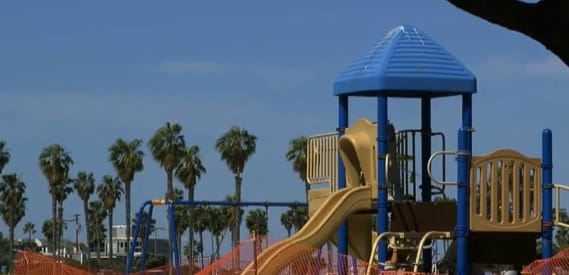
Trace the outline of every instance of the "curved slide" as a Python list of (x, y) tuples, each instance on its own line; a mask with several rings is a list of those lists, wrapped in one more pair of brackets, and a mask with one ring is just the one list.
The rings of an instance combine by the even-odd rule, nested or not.
[[(334, 193), (327, 199), (303, 227), (293, 236), (270, 247), (258, 256), (257, 261), (257, 274), (266, 275), (278, 274), (282, 269), (292, 262), (295, 257), (312, 248), (317, 248), (322, 246), (336, 231), (339, 226), (351, 215), (358, 211), (369, 209), (371, 205), (371, 186), (360, 186), (362, 187), (347, 188)], [(253, 263), (251, 263), (242, 274), (255, 274)]]

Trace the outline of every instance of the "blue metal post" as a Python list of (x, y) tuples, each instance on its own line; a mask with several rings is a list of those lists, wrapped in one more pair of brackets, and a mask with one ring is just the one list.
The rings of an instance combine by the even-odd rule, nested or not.
[(470, 274), (469, 269), (468, 239), (469, 237), (469, 187), (470, 181), (469, 177), (470, 163), (472, 148), (472, 98), (469, 93), (468, 95), (463, 95), (462, 102), (462, 127), (459, 131), (458, 136), (458, 148), (459, 154), (457, 157), (457, 168), (458, 186), (457, 195), (458, 199), (457, 204), (457, 223), (455, 232), (457, 244), (457, 275), (463, 275)]
[[(142, 218), (141, 218), (147, 205), (151, 205), (151, 201), (145, 201), (140, 207), (138, 213), (138, 219), (136, 220), (133, 237), (133, 240), (136, 240), (138, 238), (138, 234)], [(129, 250), (129, 254), (127, 258), (127, 265), (124, 273), (128, 275), (131, 271), (132, 266), (134, 257), (135, 246), (131, 245)]]
[[(427, 164), (431, 154), (431, 99), (427, 97), (423, 97), (421, 100), (421, 170), (421, 198), (422, 202), (431, 202), (432, 197), (431, 182), (430, 175), (429, 177)], [(423, 270), (430, 270), (432, 262), (432, 251), (426, 248), (423, 252)]]
[[(145, 268), (146, 261), (147, 257), (147, 249), (151, 223), (154, 205), (151, 204), (148, 211), (148, 215), (143, 240), (142, 253), (141, 260), (139, 268), (139, 270), (144, 270)], [(140, 215), (139, 214), (138, 220), (142, 220), (142, 216)], [(139, 228), (135, 230), (139, 231)], [(135, 240), (137, 239), (133, 239), (133, 241)], [(153, 241), (156, 242), (156, 240)]]
[[(345, 274), (345, 270), (347, 269), (347, 263), (346, 258), (341, 255), (348, 255), (348, 226), (347, 222), (343, 222), (340, 226), (338, 230), (338, 261), (340, 274)], [(348, 120), (349, 116), (348, 107), (348, 96), (342, 95), (338, 97), (339, 101), (338, 110), (338, 133), (339, 139), (345, 132), (345, 130), (348, 126)], [(342, 160), (340, 156), (338, 156), (338, 189), (346, 188), (345, 168)]]
[[(387, 131), (388, 127), (388, 100), (386, 96), (378, 96), (377, 102), (378, 108), (377, 118), (378, 140), (378, 154), (379, 158), (378, 165), (378, 187), (377, 210), (377, 225), (376, 230), (378, 234), (388, 231), (388, 198), (386, 182), (385, 157), (388, 152), (388, 135)], [(387, 260), (387, 242), (383, 240), (379, 243), (378, 261), (382, 263)]]
[(552, 239), (553, 231), (553, 217), (552, 210), (553, 206), (552, 193), (553, 186), (552, 181), (552, 133), (549, 129), (545, 129), (542, 134), (542, 258), (545, 259), (553, 257), (553, 243)]
[[(174, 260), (175, 274), (177, 275), (181, 275), (180, 269), (179, 252), (178, 244), (177, 239), (176, 225), (174, 209), (173, 205), (170, 203), (167, 204), (169, 219), (169, 230), (171, 238), (173, 253)], [(172, 251), (170, 251), (171, 255)]]

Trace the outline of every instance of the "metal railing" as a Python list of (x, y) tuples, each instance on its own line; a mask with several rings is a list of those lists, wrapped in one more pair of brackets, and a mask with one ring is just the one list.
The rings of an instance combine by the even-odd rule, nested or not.
[[(404, 188), (404, 195), (411, 196), (416, 199), (416, 193), (417, 175), (421, 176), (417, 172), (417, 156), (417, 147), (416, 143), (421, 140), (416, 135), (422, 135), (423, 131), (420, 129), (405, 129), (397, 132), (397, 155), (395, 159), (399, 163), (400, 171), (400, 179), (401, 183)], [(441, 132), (430, 132), (431, 137), (440, 137), (440, 143), (442, 152), (446, 150), (446, 136)], [(444, 155), (441, 160), (442, 161), (441, 165), (442, 181), (446, 181), (446, 158)], [(432, 195), (444, 195), (445, 190), (445, 186), (440, 187), (436, 186), (432, 186), (433, 191)]]
[(554, 223), (557, 227), (558, 226), (566, 228), (569, 228), (569, 224), (562, 222), (561, 219), (560, 211), (561, 205), (561, 197), (560, 195), (561, 191), (569, 191), (569, 186), (556, 184), (552, 186), (554, 186), (555, 194), (555, 218)]

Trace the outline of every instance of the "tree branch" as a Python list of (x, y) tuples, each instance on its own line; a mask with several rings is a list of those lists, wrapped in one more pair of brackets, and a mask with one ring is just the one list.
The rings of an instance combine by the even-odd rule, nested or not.
[(536, 3), (528, 3), (517, 0), (446, 0), (451, 4), (471, 14), (479, 17), (489, 22), (526, 35), (539, 42), (559, 57), (565, 64), (569, 66), (569, 22), (569, 1), (565, 0), (542, 0)]

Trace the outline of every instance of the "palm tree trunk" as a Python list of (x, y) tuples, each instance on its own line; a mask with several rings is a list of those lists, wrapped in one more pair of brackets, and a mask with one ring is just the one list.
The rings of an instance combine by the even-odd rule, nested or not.
[(13, 256), (14, 241), (14, 237), (15, 223), (11, 221), (10, 220), (9, 233), (9, 237), (10, 241), (9, 246), (9, 254), (11, 260)]
[(52, 243), (52, 251), (53, 255), (51, 256), (56, 256), (57, 245), (56, 243), (57, 237), (56, 239), (57, 227), (57, 202), (55, 198), (55, 197), (52, 196)]
[(213, 257), (213, 259), (210, 259), (210, 265), (215, 259), (216, 261), (215, 252), (214, 244), (215, 244), (214, 238), (214, 234), (212, 233), (210, 234), (211, 238), (211, 253)]
[[(240, 207), (239, 205), (235, 207), (235, 212), (237, 223), (234, 227), (234, 230), (232, 236), (234, 239), (233, 247), (236, 248), (240, 239), (240, 230), (241, 222)], [(235, 182), (236, 198), (238, 205), (241, 201), (241, 194), (242, 178), (239, 172), (235, 177)], [(240, 251), (238, 248), (236, 251), (235, 260), (236, 266), (239, 270), (240, 266)]]
[[(189, 268), (189, 274), (193, 274), (194, 264), (193, 266), (194, 260), (194, 227), (195, 223), (194, 210), (194, 205), (190, 205), (190, 212), (189, 216), (190, 222), (188, 230), (189, 232), (189, 244), (190, 248), (189, 255), (189, 259), (190, 263)], [(190, 185), (188, 189), (188, 199), (191, 203), (194, 199), (195, 187), (194, 185)]]
[[(173, 169), (171, 169), (166, 171), (167, 175), (167, 188), (166, 199), (169, 200), (174, 200), (173, 184)], [(172, 263), (173, 251), (172, 246), (172, 242), (175, 237), (171, 235), (171, 230), (168, 230), (168, 236), (169, 234), (168, 243), (168, 258), (167, 262), (169, 266), (169, 274), (173, 274)], [(170, 224), (170, 219), (172, 219), (175, 217), (171, 217), (168, 213), (167, 218), (168, 224)]]
[(306, 202), (308, 203), (309, 196), (308, 195), (310, 187), (310, 184), (306, 181), (304, 182), (305, 186), (305, 190)]
[(89, 222), (88, 209), (88, 200), (84, 200), (83, 203), (84, 212), (85, 220), (86, 235), (87, 245), (87, 258), (86, 256), (87, 262), (87, 269), (90, 270), (90, 257), (91, 249), (90, 251), (91, 239), (91, 235)]
[(203, 236), (203, 232), (199, 232), (199, 236), (201, 247), (200, 257), (201, 259), (201, 267), (203, 270), (204, 266), (204, 249), (205, 251), (204, 247)]
[(112, 269), (113, 253), (113, 246), (112, 239), (113, 241), (112, 234), (112, 229), (113, 219), (112, 221), (113, 215), (113, 209), (109, 209), (108, 224), (108, 232), (109, 248), (109, 252), (110, 266)]
[(101, 267), (101, 261), (100, 256), (101, 246), (100, 237), (99, 239), (100, 231), (99, 233), (98, 231), (97, 236), (99, 236), (96, 241), (97, 247), (97, 251), (96, 255), (97, 259), (97, 269), (100, 269)]
[(125, 251), (128, 253), (131, 241), (131, 182), (129, 181), (130, 182), (125, 182), (125, 201), (126, 221), (126, 240)]
[[(233, 226), (232, 235), (232, 244), (233, 248), (237, 247), (239, 239), (240, 239), (240, 229), (241, 221), (240, 208), (241, 207), (237, 206), (234, 208), (236, 220), (237, 221), (235, 225)], [(242, 179), (240, 174), (235, 175), (235, 192), (236, 198), (238, 205), (241, 201), (241, 193)]]
[(63, 238), (63, 210), (62, 201), (59, 201), (58, 210), (58, 223), (56, 227), (57, 229), (57, 237), (58, 255), (60, 257), (65, 256), (65, 255), (62, 248)]

